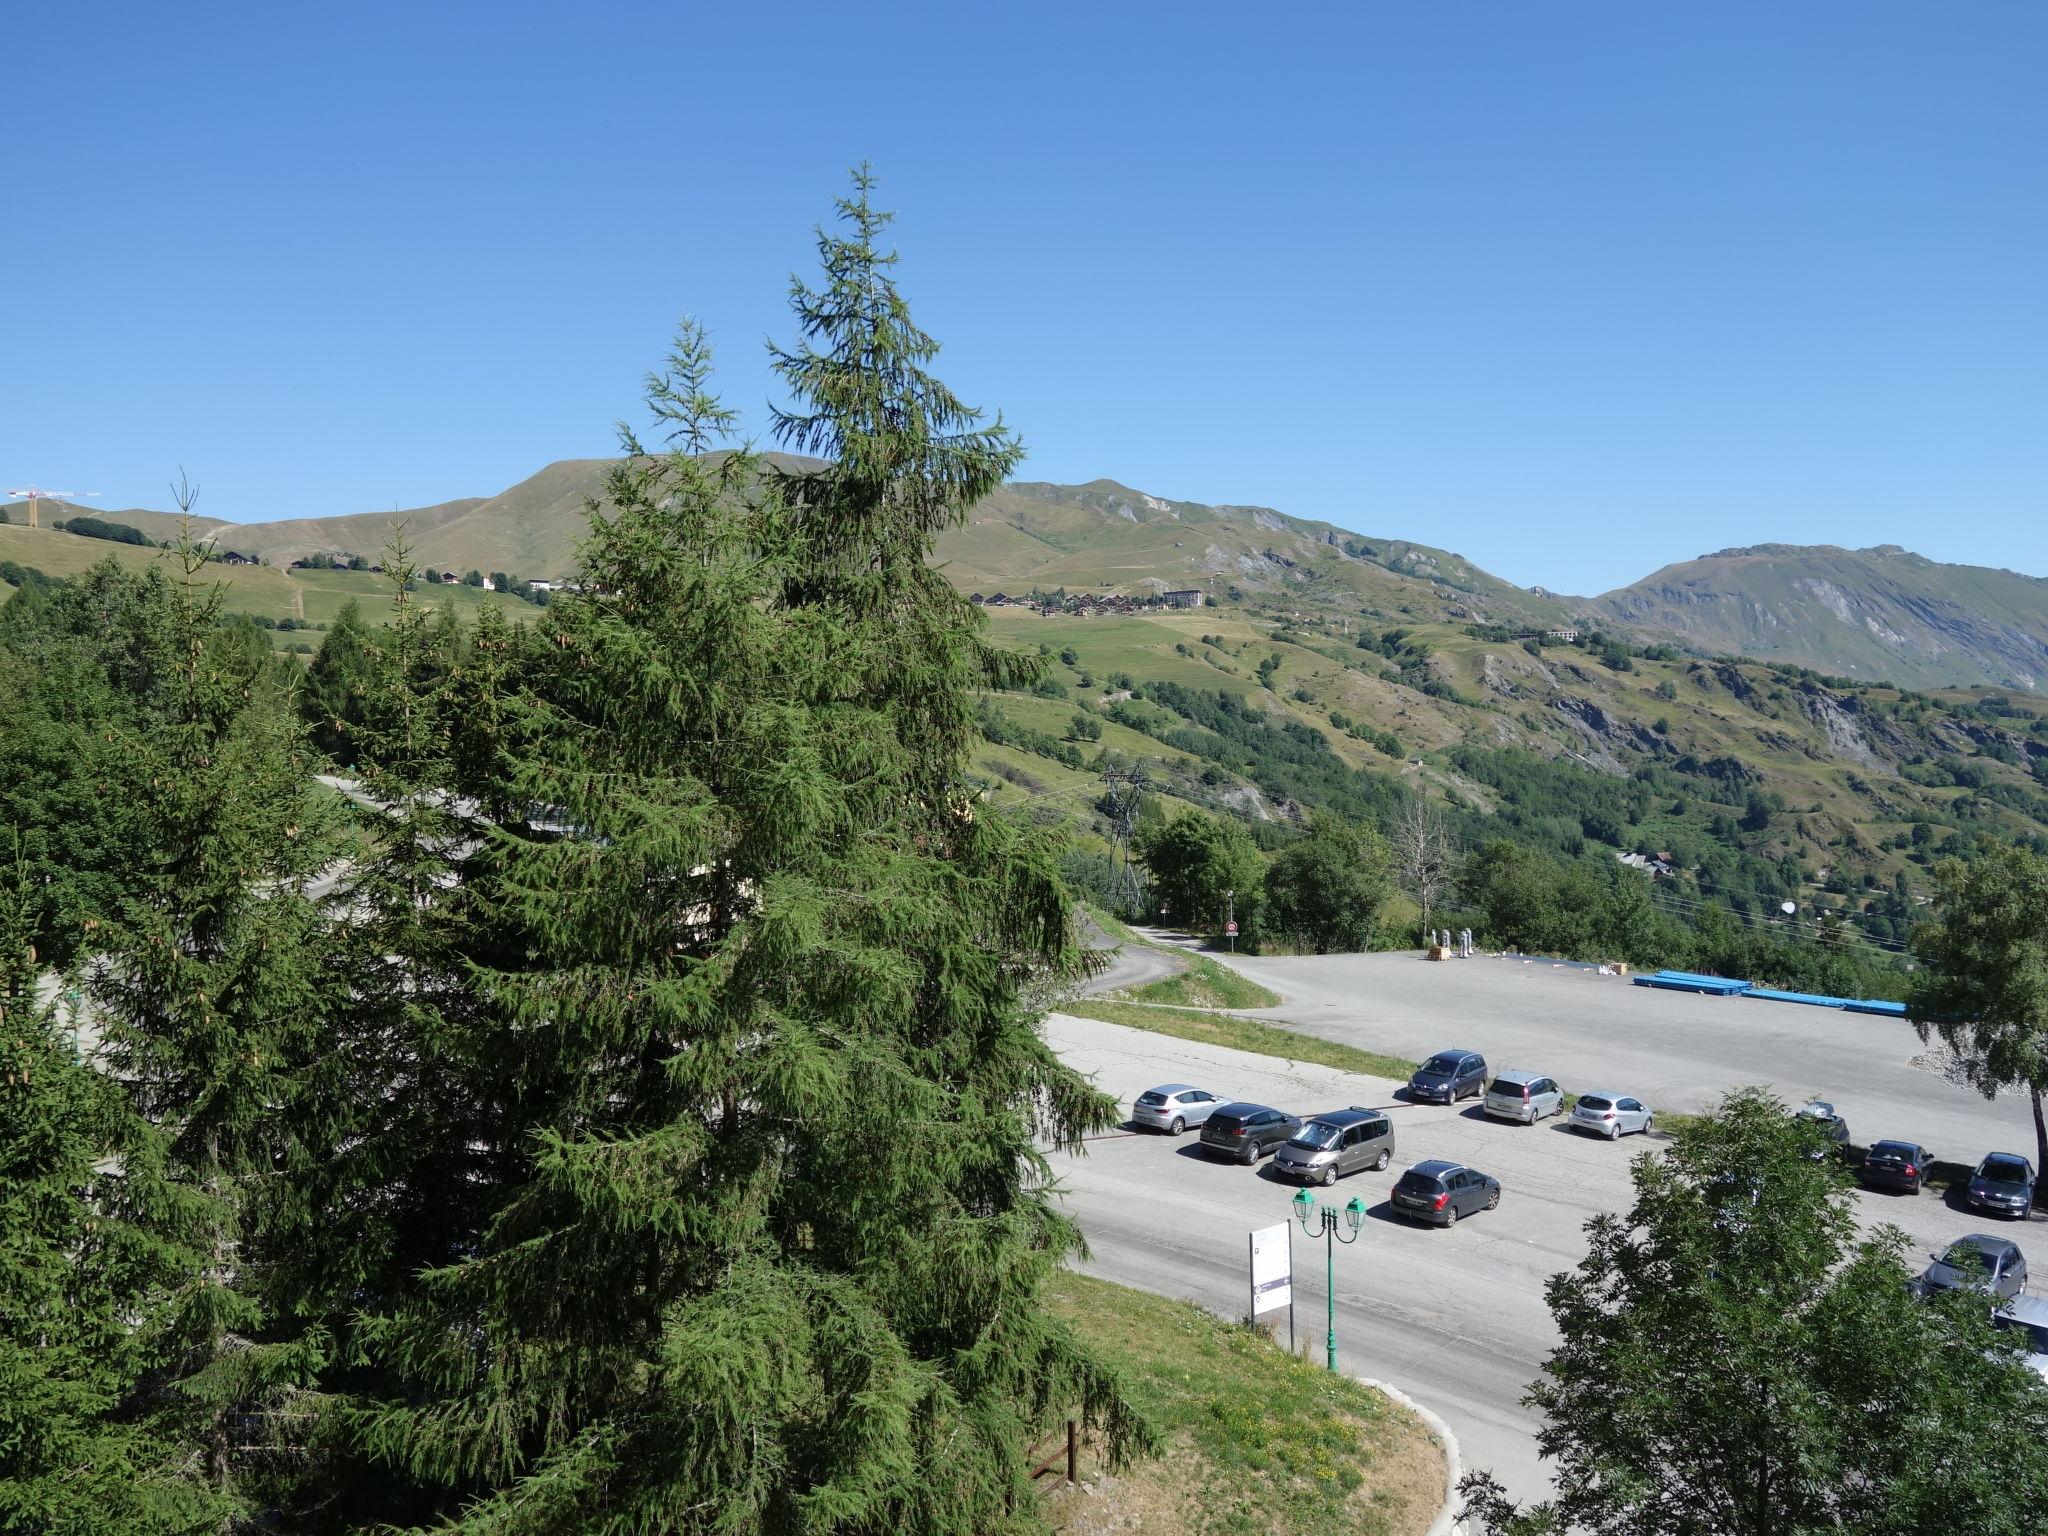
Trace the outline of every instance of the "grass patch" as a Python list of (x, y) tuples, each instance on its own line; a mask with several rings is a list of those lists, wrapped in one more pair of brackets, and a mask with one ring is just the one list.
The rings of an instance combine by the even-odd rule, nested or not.
[(1125, 991), (1121, 995), (1137, 1001), (1201, 1008), (1267, 1008), (1281, 1005), (1282, 997), (1204, 955), (1188, 954), (1186, 968), (1178, 973)]
[(1099, 998), (1076, 998), (1059, 1006), (1060, 1012), (1197, 1042), (1406, 1082), (1417, 1067), (1415, 1062), (1304, 1034), (1241, 1016)]
[(1046, 1512), (1056, 1529), (1079, 1533), (1113, 1529), (1170, 1530), (1204, 1536), (1265, 1536), (1272, 1532), (1412, 1533), (1427, 1527), (1443, 1495), (1442, 1451), (1413, 1418), (1373, 1389), (1299, 1359), (1248, 1328), (1227, 1326), (1193, 1305), (1065, 1272), (1050, 1286), (1050, 1307), (1120, 1372), (1135, 1401), (1160, 1432), (1162, 1456), (1100, 1482), (1095, 1493), (1055, 1495)]

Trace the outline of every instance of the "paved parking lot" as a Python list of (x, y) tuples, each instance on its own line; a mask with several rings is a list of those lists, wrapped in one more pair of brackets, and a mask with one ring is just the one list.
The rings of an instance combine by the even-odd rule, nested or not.
[[(1396, 1126), (1397, 1156), (1387, 1172), (1354, 1174), (1330, 1191), (1340, 1203), (1358, 1194), (1370, 1209), (1360, 1242), (1335, 1252), (1340, 1365), (1397, 1383), (1444, 1416), (1461, 1439), (1468, 1464), (1492, 1468), (1518, 1497), (1540, 1495), (1548, 1480), (1534, 1449), (1535, 1422), (1518, 1400), (1556, 1338), (1542, 1294), (1544, 1280), (1581, 1258), (1587, 1218), (1629, 1204), (1629, 1160), (1660, 1145), (1640, 1136), (1612, 1144), (1546, 1123), (1528, 1128), (1486, 1120), (1472, 1107), (1409, 1106), (1389, 1081), (1203, 1045), (1056, 1014), (1045, 1025), (1052, 1047), (1124, 1103), (1158, 1082), (1183, 1081), (1304, 1113), (1358, 1104), (1388, 1108)], [(1229, 1318), (1246, 1312), (1247, 1232), (1289, 1218), (1294, 1186), (1259, 1168), (1210, 1163), (1189, 1134), (1177, 1141), (1158, 1135), (1115, 1135), (1091, 1143), (1084, 1158), (1056, 1160), (1066, 1207), (1080, 1223), (1093, 1252), (1087, 1268), (1117, 1281), (1194, 1300)], [(1508, 1063), (1468, 989), (1445, 989), (1449, 1017), (1412, 1019), (1407, 1036), (1360, 1020), (1395, 1011), (1384, 992), (1368, 985), (1325, 1015), (1319, 1032), (1417, 1056), (1440, 1044), (1470, 1045)], [(1503, 1205), (1443, 1231), (1393, 1220), (1386, 1199), (1402, 1168), (1427, 1157), (1453, 1157), (1502, 1179)], [(1970, 1230), (2006, 1230), (1929, 1191), (1918, 1197), (1858, 1194), (1861, 1219), (1898, 1224), (1921, 1253)], [(1522, 1013), (1514, 1036), (1564, 1047), (1518, 1063), (1553, 1071), (1569, 1086), (1641, 1087), (1626, 1066), (1578, 1071), (1569, 1062), (1599, 1059), (1595, 1042), (1551, 1036)], [(1325, 1300), (1324, 1255), (1295, 1229), (1296, 1331), (1320, 1359)], [(1954, 1141), (2028, 1147), (2000, 1113), (1969, 1097), (1945, 1107)], [(1603, 996), (1546, 973), (1541, 981), (1501, 966), (1490, 973), (1518, 1004), (1557, 988), (1552, 1014), (1584, 1015), (1580, 997)], [(1731, 1022), (1768, 1035), (1772, 1004), (1726, 1004), (1766, 1018), (1711, 1021), (1684, 1030), (1685, 1038)], [(1837, 1094), (1859, 1132), (1874, 1117), (1834, 1076), (1812, 1082)], [(1320, 964), (1291, 960), (1243, 970), (1286, 994), (1297, 978), (1274, 968)], [(1645, 1092), (1668, 1103), (1688, 1066), (1668, 1062)], [(1634, 1028), (1677, 1031), (1654, 999)], [(2014, 1230), (2024, 1247), (2048, 1250), (2037, 1222)], [(1667, 1036), (1633, 1048), (1651, 1060), (1675, 1042)], [(1915, 1123), (1900, 1130), (1943, 1150), (1934, 1131)], [(1647, 994), (1608, 983), (1607, 999)]]

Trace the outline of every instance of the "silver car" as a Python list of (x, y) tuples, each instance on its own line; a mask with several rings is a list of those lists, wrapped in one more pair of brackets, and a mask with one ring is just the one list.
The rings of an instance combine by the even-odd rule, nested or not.
[(1162, 1130), (1177, 1136), (1188, 1127), (1202, 1125), (1223, 1101), (1218, 1095), (1181, 1083), (1160, 1086), (1139, 1095), (1134, 1102), (1131, 1120), (1135, 1125)]
[(1611, 1140), (1625, 1134), (1650, 1132), (1652, 1125), (1652, 1113), (1648, 1106), (1634, 1096), (1607, 1090), (1581, 1093), (1568, 1122), (1576, 1129), (1602, 1135)]
[(2022, 1294), (2006, 1302), (1994, 1316), (1994, 1324), (2003, 1330), (2009, 1330), (2017, 1334), (2024, 1351), (2025, 1364), (2048, 1381), (2048, 1300)]
[(1489, 1116), (1532, 1124), (1543, 1116), (1559, 1114), (1565, 1105), (1562, 1091), (1553, 1079), (1539, 1074), (1507, 1070), (1499, 1074), (1488, 1087), (1482, 1102), (1483, 1111)]

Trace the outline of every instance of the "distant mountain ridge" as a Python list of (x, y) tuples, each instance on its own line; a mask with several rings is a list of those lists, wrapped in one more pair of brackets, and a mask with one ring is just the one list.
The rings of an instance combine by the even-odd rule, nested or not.
[(2048, 691), (2048, 581), (2008, 570), (1938, 563), (1891, 544), (1864, 549), (1764, 544), (1726, 549), (1673, 565), (1592, 601), (1592, 611), (1643, 632), (1661, 634), (1703, 651), (1796, 662), (1832, 674), (1917, 687), (1988, 686)]
[[(1640, 581), (1588, 600), (1517, 587), (1457, 554), (1402, 539), (1376, 537), (1258, 505), (1208, 504), (1157, 496), (1106, 478), (1075, 486), (1023, 480), (1002, 486), (939, 541), (936, 560), (962, 590), (1159, 591), (1197, 587), (1223, 600), (1232, 593), (1388, 623), (1444, 621), (1527, 629), (1603, 626), (1710, 655), (1747, 655), (1862, 680), (1917, 687), (1984, 686), (2048, 692), (2048, 580), (2004, 570), (1938, 563), (1891, 544), (1861, 550), (1773, 543), (1728, 548), (1665, 567)], [(380, 555), (400, 522), (422, 564), (556, 579), (572, 573), (588, 498), (599, 495), (611, 459), (560, 460), (499, 494), (398, 511), (235, 524), (200, 517), (194, 528), (223, 546), (282, 565), (315, 553)], [(143, 510), (109, 511), (44, 504), (44, 521), (85, 513), (167, 539), (177, 515)]]

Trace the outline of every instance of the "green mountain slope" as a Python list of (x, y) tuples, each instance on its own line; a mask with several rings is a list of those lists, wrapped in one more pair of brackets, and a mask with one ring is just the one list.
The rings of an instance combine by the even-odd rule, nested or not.
[(2003, 570), (1937, 563), (1892, 545), (1860, 550), (1775, 544), (1727, 550), (1664, 568), (1642, 581), (1595, 599), (1595, 610), (1644, 632), (1670, 636), (1703, 651), (1787, 660), (1828, 673), (1921, 687), (1988, 685), (2048, 692), (2048, 581)]

